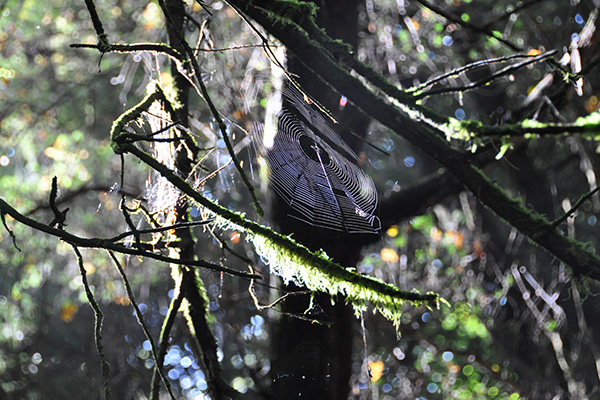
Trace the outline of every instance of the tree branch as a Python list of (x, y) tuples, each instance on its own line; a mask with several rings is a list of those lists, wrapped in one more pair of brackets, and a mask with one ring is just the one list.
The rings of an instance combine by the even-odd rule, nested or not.
[(77, 257), (80, 272), (85, 291), (88, 301), (94, 312), (95, 318), (95, 326), (94, 333), (96, 348), (101, 362), (101, 366), (104, 386), (104, 395), (106, 400), (111, 400), (111, 393), (109, 385), (109, 364), (107, 361), (103, 350), (101, 333), (103, 320), (104, 316), (98, 304), (95, 299), (87, 280), (87, 273), (84, 267), (82, 254), (80, 252), (77, 246), (72, 243), (70, 243)]
[[(434, 302), (440, 298), (434, 293), (421, 294), (413, 292), (402, 291), (393, 286), (369, 277), (354, 273), (344, 268), (321, 255), (311, 252), (304, 246), (297, 243), (287, 236), (282, 235), (267, 227), (247, 219), (242, 215), (232, 211), (215, 203), (203, 196), (184, 180), (167, 167), (156, 160), (148, 154), (140, 150), (132, 144), (119, 144), (119, 136), (114, 133), (115, 146), (119, 152), (129, 152), (137, 157), (172, 183), (177, 188), (211, 212), (240, 227), (271, 242), (283, 252), (289, 252), (320, 272), (331, 278), (342, 280), (365, 290), (373, 291), (383, 296), (388, 296), (392, 299), (399, 300)], [(368, 301), (371, 295), (360, 292), (357, 300)], [(343, 293), (348, 296), (352, 293)]]
[(245, 278), (262, 279), (261, 276), (251, 274), (201, 260), (183, 260), (165, 256), (137, 249), (114, 243), (112, 239), (100, 238), (84, 238), (74, 235), (63, 230), (54, 228), (25, 216), (12, 207), (0, 197), (0, 214), (4, 220), (6, 213), (19, 222), (34, 229), (51, 235), (59, 238), (70, 244), (82, 247), (112, 250), (119, 253), (127, 254), (145, 257), (169, 263), (209, 269)]
[[(308, 67), (327, 84), (346, 97), (365, 112), (384, 124), (397, 134), (404, 137), (442, 165), (484, 204), (530, 239), (570, 266), (575, 275), (591, 277), (600, 281), (600, 258), (584, 244), (563, 236), (546, 218), (533, 210), (527, 209), (520, 200), (512, 197), (499, 186), (488, 179), (480, 169), (473, 165), (468, 154), (454, 149), (444, 138), (444, 127), (427, 118), (418, 110), (398, 100), (392, 105), (366, 87), (361, 80), (342, 67), (323, 48), (315, 38), (311, 36), (296, 23), (270, 9), (271, 2), (261, 1), (253, 2), (251, 6), (241, 0), (229, 1), (254, 19), (298, 56)], [(382, 78), (375, 81), (370, 77), (365, 77), (372, 85), (386, 92), (378, 83)], [(344, 59), (352, 59), (352, 54), (346, 54)]]
[(151, 52), (164, 54), (178, 61), (181, 61), (182, 57), (180, 53), (177, 50), (166, 44), (158, 43), (147, 43), (125, 44), (120, 44), (110, 43), (104, 48), (99, 44), (76, 44), (70, 44), (70, 48), (89, 48), (96, 49), (104, 53), (111, 52), (125, 53), (136, 52)]
[(137, 303), (127, 276), (120, 262), (114, 253), (109, 250), (108, 252), (116, 266), (121, 276), (129, 298), (132, 305), (135, 311), (135, 314), (144, 333), (151, 346), (153, 356), (155, 363), (155, 370), (162, 380), (171, 398), (174, 400), (175, 397), (172, 391), (170, 383), (164, 374), (163, 370), (162, 359), (159, 363), (159, 351), (148, 327), (143, 318), (143, 314), (140, 309)]
[[(421, 87), (416, 88), (415, 92), (415, 98), (419, 99), (430, 96), (458, 92), (465, 92), (480, 87), (484, 86), (496, 79), (510, 74), (521, 68), (543, 60), (552, 56), (558, 51), (554, 50), (535, 56), (522, 56), (524, 55), (513, 56), (513, 58), (520, 57), (527, 57), (527, 60), (511, 65), (505, 67), (488, 76), (487, 77), (460, 87), (452, 87), (433, 89), (423, 92)], [(460, 72), (452, 72), (437, 78), (432, 82), (427, 82), (422, 86), (427, 87), (439, 81), (448, 75), (451, 76), (466, 71), (475, 67), (480, 67), (492, 63), (494, 60), (484, 60), (456, 69)], [(505, 61), (500, 59), (495, 59), (501, 61)]]

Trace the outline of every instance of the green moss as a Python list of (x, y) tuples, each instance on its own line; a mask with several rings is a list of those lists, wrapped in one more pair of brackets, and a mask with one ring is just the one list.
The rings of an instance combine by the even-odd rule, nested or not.
[(393, 286), (359, 274), (333, 263), (324, 252), (314, 253), (294, 241), (289, 237), (280, 235), (272, 230), (269, 236), (266, 232), (257, 233), (236, 224), (215, 214), (215, 224), (222, 229), (233, 229), (245, 233), (248, 241), (254, 246), (256, 253), (267, 266), (287, 283), (292, 282), (300, 286), (304, 286), (312, 291), (326, 293), (332, 296), (342, 295), (354, 308), (357, 314), (365, 310), (370, 304), (386, 318), (390, 320), (397, 329), (400, 324), (402, 307), (405, 302), (409, 301), (414, 304), (424, 304), (428, 302), (433, 302), (437, 305), (439, 299), (436, 294), (430, 293), (424, 295), (414, 292), (403, 292)]
[(285, 25), (299, 22), (301, 23), (309, 19), (315, 19), (318, 9), (317, 5), (315, 3), (292, 0), (268, 0), (268, 8), (262, 8), (262, 1), (255, 1), (251, 2), (253, 6), (259, 7), (276, 21)]
[(131, 134), (124, 132), (125, 127), (131, 122), (139, 118), (143, 112), (147, 110), (153, 102), (160, 99), (167, 102), (164, 93), (159, 84), (155, 82), (151, 82), (147, 88), (148, 94), (140, 102), (118, 117), (113, 123), (110, 132), (111, 147), (116, 154), (121, 154), (124, 152), (122, 148), (123, 144), (131, 142)]

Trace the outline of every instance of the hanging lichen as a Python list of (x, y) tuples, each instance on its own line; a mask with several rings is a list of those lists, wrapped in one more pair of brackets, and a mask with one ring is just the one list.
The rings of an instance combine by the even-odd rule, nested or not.
[(357, 315), (371, 305), (398, 328), (400, 323), (402, 306), (407, 301), (417, 305), (427, 303), (433, 303), (437, 306), (440, 300), (437, 294), (433, 293), (422, 294), (402, 291), (393, 286), (363, 275), (358, 274), (331, 261), (324, 252), (311, 252), (305, 247), (295, 242), (289, 237), (280, 235), (268, 228), (270, 235), (254, 232), (218, 215), (213, 213), (212, 217), (215, 221), (215, 225), (221, 229), (235, 230), (246, 234), (246, 240), (254, 246), (256, 253), (272, 272), (277, 274), (287, 283), (292, 282), (297, 285), (304, 286), (312, 291), (326, 293), (333, 297), (341, 295), (352, 305)]

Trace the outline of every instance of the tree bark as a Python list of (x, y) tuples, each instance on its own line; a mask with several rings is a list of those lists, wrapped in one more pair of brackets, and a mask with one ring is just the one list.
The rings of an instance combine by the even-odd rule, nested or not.
[[(194, 347), (207, 382), (207, 392), (212, 398), (218, 400), (231, 398), (232, 391), (221, 377), (221, 370), (217, 355), (217, 344), (208, 324), (207, 317), (208, 310), (203, 286), (196, 269), (185, 266), (173, 265), (173, 276), (176, 281), (180, 281), (179, 285), (185, 299), (182, 308), (192, 334)], [(183, 2), (179, 0), (166, 0), (163, 4), (163, 10), (167, 19), (167, 31), (170, 45), (181, 54), (186, 54), (185, 31), (186, 13)], [(173, 121), (184, 127), (188, 127), (189, 97), (191, 86), (187, 78), (180, 73), (176, 61), (171, 61), (171, 72), (174, 78), (174, 88), (177, 96), (176, 100), (180, 107), (174, 110)], [(187, 133), (178, 129), (176, 134), (184, 139), (182, 143), (177, 146), (175, 152), (175, 168), (180, 177), (187, 178), (192, 170), (197, 154), (197, 148)], [(179, 258), (190, 260), (195, 259), (195, 242), (191, 228), (175, 230), (173, 241), (177, 247), (171, 251)], [(189, 203), (184, 195), (175, 206), (176, 223), (183, 223), (191, 221), (189, 214)], [(189, 61), (183, 65), (190, 71)]]

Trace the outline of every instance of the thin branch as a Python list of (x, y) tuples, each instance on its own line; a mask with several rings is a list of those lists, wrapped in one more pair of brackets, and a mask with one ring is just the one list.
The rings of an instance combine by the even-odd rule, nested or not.
[[(159, 339), (160, 345), (157, 357), (155, 357), (157, 365), (162, 366), (168, 348), (170, 333), (174, 324), (177, 313), (180, 308), (183, 301), (184, 297), (179, 287), (175, 287), (175, 292), (170, 304), (162, 326)], [(159, 399), (159, 376), (156, 368), (153, 373), (152, 384), (151, 400)]]
[(54, 214), (54, 218), (49, 224), (51, 227), (58, 226), (58, 229), (64, 229), (66, 217), (66, 215), (70, 208), (66, 208), (63, 212), (59, 210), (56, 204), (57, 190), (57, 176), (53, 176), (51, 190), (49, 197), (49, 205)]
[[(426, 93), (420, 93), (429, 87), (431, 87), (445, 79), (456, 76), (462, 73), (470, 71), (492, 64), (502, 63), (516, 59), (526, 58), (533, 62), (533, 59), (537, 58), (535, 62), (540, 61), (541, 59), (549, 57), (557, 53), (556, 49), (540, 55), (535, 56), (520, 54), (505, 57), (501, 57), (477, 61), (460, 67), (434, 78), (414, 88), (407, 90), (408, 93), (415, 93), (415, 98), (421, 98), (435, 93), (428, 92)], [(486, 80), (477, 81), (478, 87), (506, 73), (504, 69), (489, 76)], [(522, 63), (513, 65), (514, 69), (520, 68), (529, 64)], [(462, 88), (451, 88), (455, 90), (465, 90), (471, 88), (471, 87), (466, 86)]]
[(205, 225), (209, 223), (213, 222), (213, 220), (204, 220), (202, 221), (196, 221), (180, 223), (154, 228), (131, 231), (124, 232), (112, 238), (108, 239), (113, 242), (116, 242), (128, 236), (139, 234), (145, 234), (158, 233), (173, 230)]
[(4, 227), (13, 241), (13, 245), (19, 252), (22, 251), (18, 246), (16, 241), (16, 237), (13, 232), (8, 226), (6, 222), (5, 215), (8, 212), (4, 211), (4, 208), (0, 202), (0, 218), (2, 221)]
[[(89, 185), (85, 184), (74, 190), (67, 191), (59, 198), (55, 199), (54, 204), (57, 206), (64, 203), (72, 200), (78, 196), (86, 193), (92, 191), (109, 192), (114, 189), (106, 185)], [(29, 216), (39, 211), (46, 210), (51, 208), (50, 204), (44, 203), (36, 206), (23, 214), (26, 216)], [(135, 198), (140, 194), (127, 191), (121, 189), (116, 192)]]
[(434, 4), (428, 1), (424, 0), (415, 0), (420, 4), (446, 19), (451, 22), (465, 27), (475, 32), (483, 34), (489, 37), (497, 40), (513, 50), (521, 52), (523, 51), (523, 48), (514, 44), (501, 36), (495, 34), (486, 27), (481, 27), (471, 23), (463, 21), (461, 18), (457, 17), (446, 11)]
[(600, 352), (596, 344), (595, 339), (592, 335), (590, 330), (587, 324), (584, 311), (582, 306), (582, 302), (576, 282), (571, 282), (571, 291), (578, 321), (580, 331), (586, 339), (589, 347), (595, 360), (596, 375), (600, 383)]
[[(262, 48), (265, 46), (262, 44), (251, 44), (247, 45), (242, 45), (229, 47), (221, 48), (207, 49), (199, 48), (195, 49), (196, 51), (203, 52), (222, 52), (227, 51), (240, 50), (250, 48)], [(273, 47), (278, 47), (280, 46), (274, 45), (270, 45)]]
[(142, 52), (151, 52), (164, 54), (175, 60), (181, 61), (181, 55), (177, 50), (166, 44), (158, 43), (147, 43), (125, 44), (108, 43), (106, 47), (103, 48), (100, 44), (92, 44), (76, 43), (69, 46), (72, 48), (89, 48), (96, 49), (104, 53), (113, 52), (121, 53)]
[(573, 123), (544, 123), (533, 120), (525, 120), (520, 123), (494, 126), (483, 125), (476, 121), (472, 120), (461, 121), (460, 126), (470, 132), (472, 137), (520, 137), (526, 135), (563, 135), (567, 134), (572, 135), (580, 134), (597, 136), (600, 135), (600, 118), (596, 118), (596, 115), (590, 115), (590, 119), (581, 118)]
[[(251, 297), (258, 311), (264, 311), (265, 309), (269, 309), (288, 317), (319, 324), (329, 327), (333, 324), (327, 321), (320, 320), (316, 318), (311, 318), (301, 314), (286, 312), (275, 308), (276, 305), (286, 300), (287, 298), (295, 296), (311, 295), (313, 292), (305, 290), (301, 291), (290, 291), (279, 297), (271, 303), (267, 305), (261, 304), (255, 291), (254, 286), (254, 280), (251, 280), (248, 290)], [(249, 269), (253, 272), (253, 267)]]
[[(420, 92), (421, 87), (417, 88), (417, 93), (415, 93), (415, 98), (420, 99), (429, 96), (448, 93), (459, 92), (463, 92), (487, 85), (487, 84), (500, 77), (508, 75), (521, 68), (543, 60), (552, 56), (558, 51), (553, 50), (533, 57), (525, 61), (508, 66), (478, 81), (459, 87), (455, 87), (434, 89), (424, 92)], [(486, 60), (471, 64), (466, 66), (459, 68), (460, 72), (464, 72), (474, 65), (478, 67), (491, 63), (493, 60)], [(531, 57), (529, 56), (520, 55), (516, 56), (512, 56), (512, 58), (523, 57)], [(424, 86), (431, 86), (432, 83), (428, 82)], [(455, 73), (450, 72), (449, 75), (454, 75)], [(440, 78), (436, 78), (434, 84)]]
[[(209, 231), (211, 235), (220, 245), (223, 251), (227, 251), (235, 257), (250, 265), (254, 262), (247, 257), (235, 251), (223, 240), (214, 232), (214, 229), (209, 229)], [(223, 253), (222, 252), (224, 258), (224, 252)]]
[(108, 39), (96, 10), (94, 2), (91, 0), (84, 0), (91, 17), (93, 25), (98, 37), (98, 48), (102, 54), (103, 53), (106, 52), (110, 46), (108, 43)]
[(88, 282), (87, 277), (87, 273), (83, 264), (83, 258), (77, 246), (71, 243), (71, 245), (77, 257), (81, 276), (88, 302), (94, 311), (95, 319), (95, 338), (96, 348), (101, 362), (101, 366), (104, 385), (104, 395), (107, 400), (111, 399), (111, 393), (109, 385), (109, 375), (110, 369), (103, 350), (101, 333), (103, 320), (104, 316), (98, 304), (95, 299)]
[(59, 238), (70, 244), (80, 247), (94, 248), (101, 249), (112, 250), (116, 252), (150, 258), (160, 261), (193, 267), (200, 267), (245, 278), (261, 279), (261, 276), (249, 274), (246, 272), (240, 271), (212, 263), (202, 260), (186, 260), (178, 259), (113, 243), (112, 239), (100, 238), (84, 238), (74, 235), (63, 230), (57, 229), (24, 216), (0, 198), (0, 215), (8, 214), (17, 221), (34, 229), (51, 235)]
[(554, 220), (552, 223), (553, 227), (557, 227), (574, 213), (584, 202), (592, 197), (596, 193), (600, 190), (600, 186), (585, 194), (580, 197), (573, 207), (560, 217)]
[[(125, 220), (127, 224), (131, 229), (131, 233), (134, 237), (137, 249), (142, 249), (141, 240), (141, 235), (138, 231), (130, 216), (129, 211), (130, 211), (125, 204), (125, 196), (123, 196), (120, 203), (120, 208), (124, 216)], [(121, 154), (122, 159), (125, 158)]]
[(157, 371), (161, 378), (171, 398), (176, 399), (171, 389), (171, 386), (162, 369), (162, 365), (158, 363), (158, 358), (159, 354), (155, 342), (149, 329), (143, 318), (143, 314), (140, 309), (135, 299), (135, 296), (132, 289), (126, 274), (120, 262), (114, 253), (109, 250), (108, 252), (115, 264), (121, 276), (129, 298), (135, 312), (136, 317), (142, 328), (146, 337), (150, 344), (155, 362), (155, 371)]

